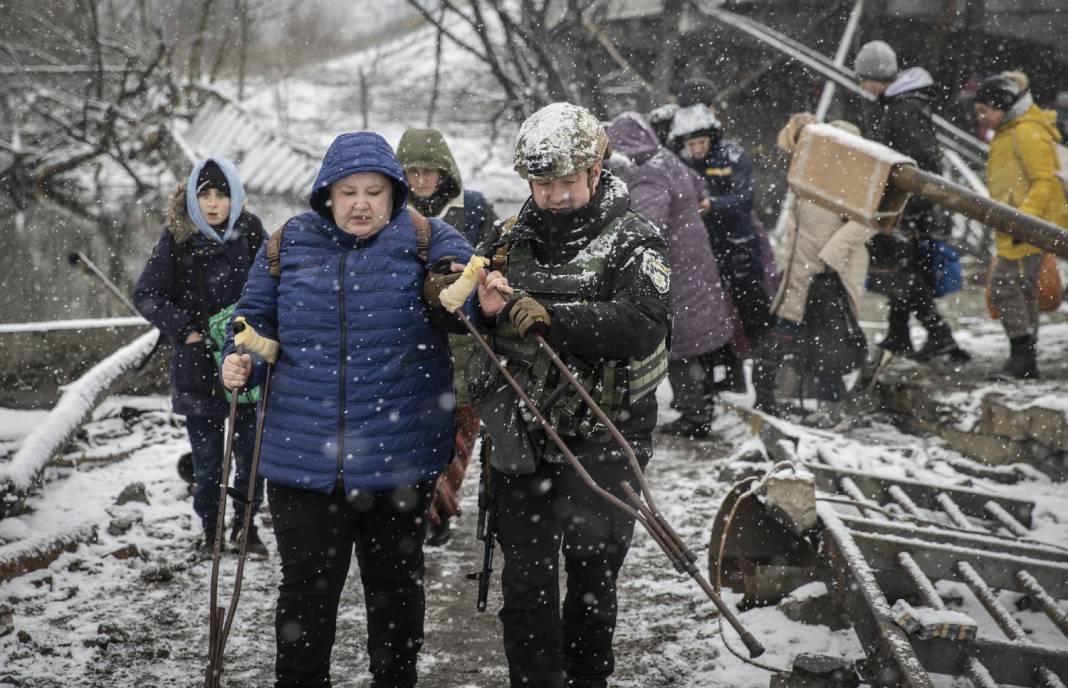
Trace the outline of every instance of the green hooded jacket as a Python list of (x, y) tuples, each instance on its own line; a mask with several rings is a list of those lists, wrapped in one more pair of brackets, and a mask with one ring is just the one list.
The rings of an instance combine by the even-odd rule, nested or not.
[[(443, 179), (434, 195), (427, 199), (421, 199), (411, 195), (410, 200), (422, 214), (432, 217), (441, 217), (442, 211), (449, 206), (457, 205), (463, 210), (463, 194), (462, 179), (457, 165), (452, 153), (440, 131), (430, 128), (411, 128), (404, 132), (397, 149), (397, 158), (405, 170), (414, 167), (437, 169), (442, 173)], [(464, 228), (458, 227), (463, 234)]]

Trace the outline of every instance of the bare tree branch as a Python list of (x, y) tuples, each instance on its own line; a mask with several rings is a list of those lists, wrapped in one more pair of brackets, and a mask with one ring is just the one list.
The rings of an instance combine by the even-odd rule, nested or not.
[[(434, 68), (430, 100), (428, 105), (427, 120), (427, 126), (432, 127), (438, 99), (440, 87), (442, 48), (443, 46), (443, 34), (439, 25), (436, 33), (435, 44)], [(442, 8), (439, 17), (439, 22), (444, 20), (444, 8)]]

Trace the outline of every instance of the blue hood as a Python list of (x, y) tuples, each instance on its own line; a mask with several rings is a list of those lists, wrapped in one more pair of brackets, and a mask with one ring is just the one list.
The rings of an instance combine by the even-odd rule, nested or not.
[(326, 152), (309, 197), (310, 207), (320, 215), (332, 221), (333, 216), (326, 202), (329, 196), (329, 186), (343, 178), (356, 173), (367, 172), (381, 173), (391, 180), (394, 186), (392, 219), (396, 217), (405, 204), (409, 189), (403, 170), (392, 148), (382, 136), (373, 132), (361, 131), (342, 134), (335, 139)]
[[(186, 190), (186, 212), (197, 228), (200, 233), (218, 243), (224, 243), (232, 237), (234, 226), (243, 211), (245, 200), (245, 193), (240, 176), (234, 164), (227, 159), (220, 157), (210, 157), (197, 162), (194, 166), (187, 181)], [(231, 206), (226, 228), (221, 237), (215, 229), (204, 219), (197, 202), (197, 182), (200, 172), (208, 161), (213, 161), (218, 165), (227, 179), (230, 189)]]

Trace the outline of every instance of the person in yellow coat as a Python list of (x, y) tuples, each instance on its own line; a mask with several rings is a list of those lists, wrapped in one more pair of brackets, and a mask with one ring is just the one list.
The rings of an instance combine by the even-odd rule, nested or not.
[[(1057, 174), (1057, 160), (1054, 145), (1062, 139), (1055, 126), (1055, 113), (1042, 110), (1033, 102), (1027, 77), (1019, 72), (1005, 72), (988, 78), (979, 86), (974, 105), (979, 124), (995, 131), (988, 157), (987, 181), (992, 198), (1060, 226), (1068, 228), (1068, 202)], [(995, 377), (1007, 379), (1032, 379), (1040, 377), (1036, 361), (1036, 349), (1039, 311), (1037, 286), (1043, 254), (1041, 249), (998, 230), (996, 234), (997, 262), (991, 277), (991, 304), (1000, 311), (1002, 323), (1010, 342), (1010, 357)]]

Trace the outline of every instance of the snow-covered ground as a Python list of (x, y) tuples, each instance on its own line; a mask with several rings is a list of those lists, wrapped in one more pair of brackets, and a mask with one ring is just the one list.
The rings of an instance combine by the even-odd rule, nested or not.
[[(13, 610), (14, 631), (0, 638), (0, 686), (194, 686), (202, 680), (207, 634), (209, 564), (193, 553), (199, 534), (185, 484), (176, 472), (176, 458), (188, 448), (182, 429), (162, 397), (113, 398), (98, 409), (75, 449), (77, 457), (103, 454), (100, 447), (118, 447), (126, 459), (52, 470), (44, 494), (31, 500), (32, 514), (0, 522), (0, 544), (88, 524), (98, 527), (97, 541), (60, 556), (48, 567), (0, 584), (0, 605)], [(767, 686), (768, 674), (736, 659), (722, 646), (715, 609), (691, 580), (675, 573), (651, 539), (640, 529), (622, 574), (615, 685), (621, 688)], [(474, 608), (475, 585), (463, 576), (481, 566), (481, 546), (473, 537), (477, 473), (474, 469), (461, 496), (464, 510), (453, 542), (444, 550), (427, 550), (427, 643), (420, 661), (421, 684), (432, 688), (501, 686), (506, 680), (499, 625), (493, 613), (479, 615)], [(1036, 501), (1034, 539), (1068, 547), (1068, 495), (1061, 486), (1040, 479), (1010, 486), (990, 484), (956, 473), (944, 459), (960, 457), (931, 441), (903, 434), (889, 424), (866, 423), (843, 434), (787, 427), (802, 437), (798, 455), (810, 460), (817, 449), (837, 464), (883, 475), (970, 485)], [(715, 422), (716, 439), (702, 443), (659, 438), (648, 475), (659, 503), (669, 521), (700, 554), (703, 569), (712, 520), (729, 484), (722, 479), (727, 467), (759, 446), (742, 417), (725, 410)], [(264, 686), (272, 678), (274, 598), (279, 576), (276, 557), (248, 562), (237, 619), (227, 650), (227, 686)], [(741, 612), (741, 619), (769, 648), (762, 662), (785, 668), (799, 651), (859, 658), (863, 653), (854, 632), (799, 624), (772, 607)], [(343, 598), (334, 663), (335, 686), (360, 686), (365, 671), (363, 606), (355, 568)], [(1038, 641), (1064, 643), (1042, 614), (1025, 612), (1019, 619)], [(990, 620), (962, 585), (942, 582), (938, 587), (965, 600), (961, 608), (994, 633)], [(144, 484), (148, 503), (114, 504), (122, 489), (134, 483)], [(224, 567), (224, 591), (229, 589), (235, 557), (229, 556)], [(671, 418), (669, 388), (660, 390), (664, 419)], [(499, 577), (495, 576), (490, 599), (491, 613), (499, 606)], [(124, 521), (134, 523), (125, 533), (109, 532), (109, 525)], [(268, 545), (273, 550), (269, 520), (264, 518)], [(1007, 592), (1001, 595), (1009, 607), (1018, 595)], [(728, 602), (737, 602), (741, 596), (728, 591)]]

